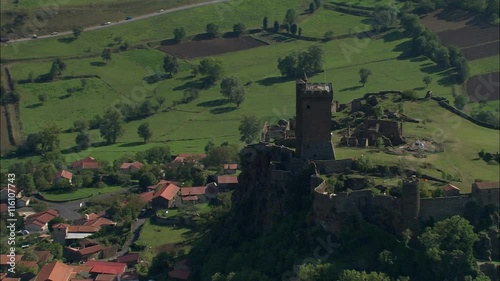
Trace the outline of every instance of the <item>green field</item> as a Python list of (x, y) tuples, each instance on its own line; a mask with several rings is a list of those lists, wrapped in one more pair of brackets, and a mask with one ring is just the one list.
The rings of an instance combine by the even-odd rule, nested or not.
[(200, 7), (132, 22), (90, 32), (84, 32), (79, 39), (71, 41), (71, 36), (67, 36), (68, 39), (54, 38), (7, 44), (6, 47), (3, 43), (0, 50), (4, 59), (38, 58), (58, 56), (62, 57), (69, 56), (80, 56), (90, 49), (90, 53), (98, 54), (111, 43), (114, 37), (120, 36), (132, 45), (146, 41), (161, 40), (173, 37), (173, 30), (178, 27), (184, 27), (188, 35), (193, 35), (204, 32), (207, 24), (212, 22), (219, 25), (219, 31), (224, 32), (231, 31), (234, 24), (242, 21), (248, 29), (261, 27), (264, 15), (268, 17), (271, 24), (275, 20), (282, 21), (287, 9), (294, 8), (300, 11), (305, 9), (310, 3), (304, 0), (294, 0), (290, 1), (280, 0), (271, 1), (261, 0), (248, 1), (244, 0), (233, 0), (229, 2)]
[(77, 190), (70, 193), (64, 192), (66, 193), (56, 192), (50, 191), (41, 193), (45, 199), (53, 201), (63, 201), (76, 200), (86, 198), (90, 196), (100, 195), (114, 192), (119, 191), (125, 188), (121, 186), (108, 186), (101, 188), (82, 188)]
[(363, 17), (355, 16), (342, 13), (335, 11), (323, 9), (320, 9), (310, 16), (305, 17), (299, 25), (302, 29), (302, 35), (320, 38), (324, 38), (325, 31), (333, 31), (335, 36), (358, 33), (367, 31), (371, 29), (369, 24), (367, 24), (367, 19)]

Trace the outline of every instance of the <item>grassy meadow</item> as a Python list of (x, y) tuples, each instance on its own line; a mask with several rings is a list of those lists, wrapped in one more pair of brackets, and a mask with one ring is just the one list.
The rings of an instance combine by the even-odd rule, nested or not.
[(82, 188), (72, 192), (64, 192), (64, 193), (52, 191), (42, 192), (43, 198), (53, 201), (61, 201), (76, 200), (86, 198), (90, 196), (99, 195), (110, 193), (124, 189), (124, 187), (120, 186), (109, 186), (101, 188)]

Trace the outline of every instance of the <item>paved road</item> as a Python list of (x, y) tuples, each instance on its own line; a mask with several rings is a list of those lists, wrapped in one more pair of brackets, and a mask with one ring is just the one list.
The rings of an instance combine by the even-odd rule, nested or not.
[(128, 192), (128, 188), (124, 188), (121, 190), (111, 193), (94, 196), (93, 197), (80, 200), (73, 201), (61, 203), (48, 202), (39, 198), (35, 198), (39, 201), (46, 203), (49, 209), (54, 209), (58, 211), (61, 217), (67, 220), (75, 220), (81, 218), (83, 214), (79, 214), (78, 211), (80, 208), (80, 203), (86, 201), (90, 199), (101, 199), (111, 197), (117, 198), (117, 195)]
[[(116, 22), (113, 22), (108, 25), (91, 26), (91, 27), (84, 28), (84, 31), (88, 31), (100, 29), (123, 24), (149, 18), (152, 17), (184, 10), (213, 4), (231, 1), (229, 0), (214, 0), (210, 1), (187, 5), (169, 9), (167, 9), (162, 12), (158, 12), (134, 17), (129, 20), (124, 20)], [(65, 32), (60, 32), (56, 35), (46, 35), (40, 36), (36, 39), (32, 39), (31, 37), (12, 40), (9, 41), (9, 43), (13, 43), (31, 40), (38, 40), (46, 38), (50, 38), (68, 35), (72, 35), (72, 31), (63, 31)]]
[(140, 218), (133, 223), (131, 228), (132, 236), (132, 237), (127, 240), (122, 247), (121, 251), (117, 252), (117, 257), (124, 255), (128, 252), (128, 249), (132, 243), (136, 241), (139, 237), (141, 229), (143, 225), (148, 218)]

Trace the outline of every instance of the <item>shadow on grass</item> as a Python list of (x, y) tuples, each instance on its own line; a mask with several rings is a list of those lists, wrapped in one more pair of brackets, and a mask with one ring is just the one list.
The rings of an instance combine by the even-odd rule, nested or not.
[(106, 63), (102, 62), (98, 62), (98, 61), (96, 62), (90, 62), (90, 65), (95, 66), (101, 67), (106, 65)]
[(173, 89), (175, 91), (182, 91), (188, 89), (203, 89), (204, 87), (204, 81), (203, 79), (199, 79), (199, 80), (190, 81), (185, 83), (185, 84), (178, 86)]
[(420, 70), (425, 73), (430, 74), (432, 74), (437, 73), (442, 71), (442, 70), (439, 66), (435, 64), (430, 64), (432, 65), (423, 66)]
[(210, 113), (215, 114), (220, 114), (227, 113), (233, 111), (237, 109), (237, 107), (233, 106), (228, 106), (230, 107), (225, 107), (212, 109), (211, 108)]
[(32, 109), (37, 108), (43, 105), (42, 103), (37, 103), (33, 104), (25, 107), (28, 108)]
[(352, 91), (357, 90), (363, 87), (362, 85), (356, 85), (358, 86), (353, 86), (348, 88), (344, 88), (338, 91), (342, 92), (347, 91)]
[(225, 105), (226, 104), (230, 102), (226, 99), (216, 99), (218, 100), (213, 100), (204, 102), (197, 104), (197, 106), (202, 107), (213, 107)]
[(386, 34), (382, 37), (385, 43), (386, 42), (392, 42), (400, 40), (404, 38), (405, 37), (403, 33), (399, 31), (394, 31), (387, 34)]
[(176, 45), (178, 42), (173, 39), (168, 39), (160, 41), (160, 44), (161, 46)]
[(57, 39), (58, 42), (65, 43), (69, 43), (67, 44), (71, 43), (77, 39), (74, 37), (64, 37), (62, 38)]
[(132, 147), (139, 146), (145, 144), (144, 142), (132, 142), (128, 143), (120, 144), (119, 147)]
[(69, 98), (71, 95), (67, 94), (66, 95), (60, 96), (59, 99), (61, 100)]
[(424, 56), (417, 56), (419, 57), (415, 57), (410, 60), (410, 62), (422, 62), (427, 60), (428, 59)]
[(450, 87), (454, 85), (457, 81), (458, 80), (456, 75), (454, 74), (450, 74), (442, 78), (437, 81), (439, 85), (446, 86), (446, 87)]
[(293, 78), (284, 77), (278, 76), (280, 77), (269, 77), (256, 81), (259, 85), (268, 86), (272, 86), (273, 84), (280, 83), (288, 82), (293, 80)]
[(424, 87), (417, 87), (413, 88), (413, 90), (420, 91), (420, 90), (424, 90), (426, 88)]

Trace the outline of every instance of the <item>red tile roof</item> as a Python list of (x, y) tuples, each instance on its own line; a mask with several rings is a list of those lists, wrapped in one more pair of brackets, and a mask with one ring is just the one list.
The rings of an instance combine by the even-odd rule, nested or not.
[(95, 261), (89, 261), (84, 264), (87, 265), (93, 266), (91, 270), (90, 271), (91, 273), (108, 274), (120, 274), (124, 272), (127, 266), (126, 264), (122, 263), (113, 262)]
[(69, 227), (69, 224), (61, 223), (57, 223), (53, 225), (52, 224), (52, 229), (65, 229)]
[(449, 191), (455, 189), (455, 190), (459, 190), (461, 189), (453, 185), (449, 184), (443, 187), (444, 192), (445, 191)]
[(60, 178), (64, 178), (70, 180), (72, 179), (73, 174), (70, 172), (66, 170), (63, 170), (59, 171), (59, 172), (55, 174), (54, 179)]
[(182, 197), (182, 201), (197, 201), (199, 200), (198, 196), (194, 195), (192, 196), (188, 196)]
[(38, 266), (37, 261), (26, 261), (20, 260), (18, 264), (20, 264), (26, 267), (30, 268), (34, 268), (38, 269)]
[(155, 192), (153, 199), (161, 197), (168, 200), (172, 200), (179, 190), (179, 187), (173, 184), (168, 183), (170, 184), (165, 185)]
[(101, 251), (102, 251), (103, 248), (99, 245), (93, 245), (95, 246), (86, 247), (88, 248), (83, 248), (77, 251), (82, 255), (87, 255), (97, 253)]
[(68, 281), (73, 272), (73, 268), (58, 261), (56, 261), (45, 265), (40, 271), (35, 280), (36, 281)]
[(496, 181), (487, 181), (481, 182), (477, 181), (473, 184), (476, 184), (477, 188), (482, 189), (491, 189), (500, 188), (500, 182)]
[(100, 217), (99, 218), (87, 221), (83, 226), (89, 226), (99, 228), (104, 225), (115, 225), (116, 223), (106, 218)]
[(98, 169), (98, 163), (96, 159), (92, 157), (89, 157), (82, 159), (75, 162), (71, 165), (71, 168), (76, 169), (74, 168), (89, 169)]
[(222, 184), (233, 184), (238, 183), (238, 177), (234, 175), (220, 175), (218, 176), (217, 177), (217, 182), (219, 185)]
[(96, 276), (95, 281), (112, 281), (116, 280), (117, 275), (115, 274), (100, 274)]
[(188, 280), (189, 277), (191, 273), (190, 271), (182, 270), (175, 270), (168, 272), (168, 274), (169, 277), (181, 280)]
[(38, 225), (39, 226), (43, 226), (51, 220), (59, 216), (58, 212), (52, 209), (44, 212), (40, 212), (29, 216), (26, 219), (25, 225), (32, 224)]
[(120, 169), (132, 169), (132, 168), (136, 169), (140, 169), (144, 164), (140, 162), (136, 161), (134, 162), (125, 162), (121, 164)]
[(139, 259), (139, 254), (135, 253), (131, 253), (133, 254), (129, 254), (122, 256), (121, 256), (117, 258), (117, 262), (124, 263), (133, 262), (137, 262)]
[(181, 192), (181, 196), (198, 195), (204, 195), (207, 187), (205, 186), (198, 186), (196, 187), (184, 187), (180, 188)]
[(142, 193), (139, 195), (142, 200), (146, 202), (150, 202), (152, 199), (154, 195), (154, 191), (148, 191), (150, 192), (146, 192)]
[(224, 170), (237, 170), (238, 168), (238, 164), (224, 164), (223, 167)]
[(99, 230), (99, 228), (91, 226), (77, 226), (69, 225), (67, 228), (69, 233), (89, 233), (98, 232)]
[(0, 280), (5, 281), (19, 281), (22, 279), (20, 278), (14, 278), (7, 277), (3, 278)]
[(177, 155), (177, 157), (172, 161), (177, 162), (182, 162), (188, 158), (194, 158), (199, 160), (205, 158), (206, 156), (206, 154), (195, 154), (184, 153)]
[(38, 261), (47, 261), (52, 258), (52, 253), (51, 255), (50, 251), (33, 251), (33, 252), (38, 259)]
[[(11, 257), (7, 256), (7, 254), (4, 254), (0, 255), (0, 265), (8, 265), (8, 264), (11, 260), (10, 261)], [(22, 259), (23, 255), (14, 255), (16, 256), (12, 258), (16, 261), (14, 262), (18, 262)]]

